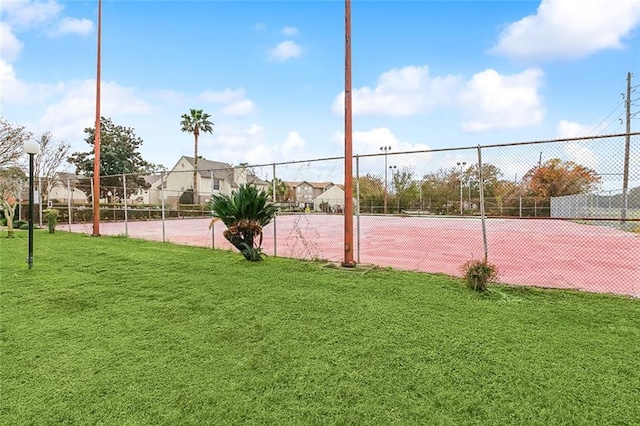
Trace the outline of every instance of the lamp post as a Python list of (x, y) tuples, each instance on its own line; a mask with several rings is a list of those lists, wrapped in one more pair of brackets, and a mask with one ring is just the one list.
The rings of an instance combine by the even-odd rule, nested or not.
[[(391, 170), (392, 178), (394, 175), (394, 171), (392, 171), (398, 167), (396, 165), (392, 165), (387, 167), (389, 168), (387, 169)], [(399, 198), (398, 201), (398, 213), (400, 213), (399, 210)]]
[(459, 178), (460, 182), (460, 214), (463, 215), (463, 189), (462, 174), (463, 168), (466, 164), (466, 162), (459, 162), (455, 163), (460, 167), (460, 174)]
[(39, 154), (40, 147), (38, 143), (31, 140), (29, 140), (24, 143), (23, 147), (25, 151), (29, 156), (29, 207), (28, 230), (28, 256), (27, 261), (28, 265), (28, 269), (32, 269), (33, 263), (33, 218), (34, 196), (34, 155)]
[(385, 166), (384, 167), (385, 173), (384, 204), (384, 214), (387, 214), (388, 191), (387, 174), (387, 153), (391, 150), (391, 146), (384, 146), (379, 148), (381, 149), (379, 150), (384, 151), (384, 162)]

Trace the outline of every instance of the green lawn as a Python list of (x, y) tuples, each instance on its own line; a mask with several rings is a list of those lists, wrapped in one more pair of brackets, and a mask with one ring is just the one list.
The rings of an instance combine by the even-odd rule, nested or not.
[(245, 262), (238, 253), (110, 237), (95, 238), (62, 232), (51, 234), (38, 230), (35, 234), (35, 269), (26, 270), (27, 231), (18, 231), (15, 240), (0, 232), (0, 424), (293, 424), (640, 424), (640, 301), (619, 297), (496, 286), (486, 295), (471, 293), (456, 278), (376, 269), (365, 274), (320, 268), (320, 264), (277, 258), (258, 263)]

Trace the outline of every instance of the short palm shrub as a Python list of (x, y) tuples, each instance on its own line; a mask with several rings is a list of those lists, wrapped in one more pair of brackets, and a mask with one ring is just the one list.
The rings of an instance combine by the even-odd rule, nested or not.
[(263, 260), (261, 248), (263, 232), (263, 227), (270, 223), (276, 213), (276, 207), (270, 202), (270, 198), (266, 192), (258, 189), (255, 185), (243, 184), (230, 195), (213, 195), (208, 205), (215, 220), (221, 220), (227, 227), (223, 234), (226, 239), (243, 254), (246, 260), (255, 261)]
[(59, 212), (57, 209), (47, 209), (43, 211), (43, 218), (47, 223), (49, 233), (54, 233), (58, 222)]
[(461, 268), (464, 276), (464, 280), (468, 288), (480, 292), (485, 291), (488, 283), (496, 279), (498, 275), (498, 272), (496, 267), (485, 260), (470, 260), (464, 264)]

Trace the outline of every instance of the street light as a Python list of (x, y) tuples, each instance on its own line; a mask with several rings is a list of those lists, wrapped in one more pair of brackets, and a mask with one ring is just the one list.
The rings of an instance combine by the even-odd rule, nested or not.
[[(398, 167), (396, 165), (392, 165), (387, 167), (389, 168), (387, 169), (391, 170), (392, 177), (393, 175), (394, 177), (394, 173), (396, 172), (392, 171)], [(399, 208), (399, 197), (397, 201), (398, 203), (398, 213), (400, 213)]]
[(388, 189), (387, 176), (387, 152), (391, 150), (391, 146), (384, 146), (379, 148), (381, 149), (379, 150), (384, 151), (384, 159), (385, 167), (384, 165), (385, 175), (385, 181), (384, 206), (384, 214), (387, 214)]
[(28, 269), (32, 269), (33, 263), (33, 217), (34, 195), (34, 155), (39, 154), (40, 147), (38, 143), (31, 140), (29, 140), (24, 143), (23, 147), (25, 151), (29, 156), (29, 206), (28, 239), (28, 256), (27, 261), (28, 265)]
[(460, 167), (460, 174), (459, 178), (460, 182), (460, 214), (463, 215), (463, 191), (462, 174), (463, 168), (468, 163), (464, 162), (459, 162), (455, 163)]

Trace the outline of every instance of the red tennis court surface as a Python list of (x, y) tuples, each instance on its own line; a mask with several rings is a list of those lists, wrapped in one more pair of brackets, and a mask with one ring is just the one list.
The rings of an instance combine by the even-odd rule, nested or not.
[[(604, 227), (547, 219), (487, 219), (487, 228), (489, 261), (498, 267), (502, 283), (612, 293), (640, 297), (640, 235)], [(354, 217), (354, 254), (359, 263), (367, 263), (407, 270), (460, 275), (460, 265), (471, 259), (481, 259), (484, 254), (480, 218), (465, 218), (361, 216), (359, 248), (357, 234), (358, 220)], [(288, 257), (339, 261), (343, 259), (343, 238), (344, 218), (338, 215), (308, 214), (278, 216), (275, 223), (276, 245), (274, 252), (274, 225), (270, 224), (264, 230), (263, 252)], [(175, 243), (229, 249), (230, 245), (222, 236), (225, 226), (219, 222), (215, 223), (214, 233), (209, 229), (210, 219), (173, 219), (164, 222), (164, 240)], [(163, 241), (163, 221), (144, 221), (124, 223), (100, 223), (100, 233), (106, 235), (127, 234), (131, 237), (159, 241)], [(91, 223), (72, 225), (71, 231), (92, 233)]]

